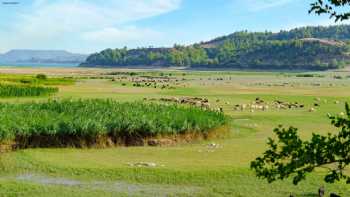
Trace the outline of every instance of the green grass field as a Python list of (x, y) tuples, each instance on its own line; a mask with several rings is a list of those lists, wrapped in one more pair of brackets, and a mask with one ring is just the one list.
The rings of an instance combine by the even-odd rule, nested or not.
[[(350, 100), (350, 85), (349, 72), (319, 72), (325, 77), (301, 77), (296, 73), (203, 71), (182, 71), (162, 70), (158, 71), (98, 69), (77, 69), (70, 71), (66, 69), (45, 70), (26, 69), (25, 72), (7, 68), (6, 77), (18, 78), (43, 72), (62, 77), (73, 77), (78, 81), (74, 83), (53, 85), (59, 87), (59, 92), (48, 97), (14, 98), (1, 98), (1, 102), (19, 103), (35, 101), (42, 102), (52, 98), (73, 99), (88, 99), (95, 98), (114, 99), (119, 102), (126, 102), (175, 97), (201, 97), (209, 99), (212, 108), (222, 108), (225, 114), (232, 118), (230, 125), (230, 135), (224, 138), (199, 141), (167, 147), (122, 147), (103, 149), (74, 149), (70, 148), (56, 149), (28, 149), (0, 154), (0, 196), (248, 196), (272, 196), (281, 197), (291, 195), (309, 197), (317, 196), (318, 187), (325, 185), (327, 193), (334, 192), (350, 197), (350, 187), (344, 183), (324, 184), (322, 177), (323, 173), (322, 169), (308, 176), (306, 181), (297, 186), (293, 185), (291, 179), (270, 184), (256, 178), (249, 168), (250, 162), (265, 150), (266, 139), (272, 135), (272, 129), (279, 125), (292, 126), (297, 127), (304, 138), (310, 137), (313, 132), (321, 133), (336, 132), (331, 126), (326, 113), (337, 114), (344, 111), (344, 103)], [(306, 107), (295, 109), (281, 109), (271, 108), (267, 110), (241, 111), (234, 110), (235, 104), (249, 104), (258, 97), (269, 103), (278, 100), (302, 103)], [(130, 77), (141, 77), (139, 76), (170, 77), (168, 82), (157, 82), (158, 87), (134, 87)], [(140, 162), (154, 163), (155, 166), (138, 167), (131, 165)], [(119, 74), (126, 71), (138, 73), (136, 75)], [(172, 88), (160, 88), (164, 84), (169, 84)], [(316, 99), (320, 106), (314, 107)], [(342, 79), (334, 79), (341, 74)], [(309, 112), (311, 108), (315, 108), (313, 112)]]

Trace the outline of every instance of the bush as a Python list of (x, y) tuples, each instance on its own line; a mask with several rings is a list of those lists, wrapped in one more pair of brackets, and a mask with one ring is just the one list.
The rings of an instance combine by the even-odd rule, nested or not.
[(47, 78), (48, 77), (44, 74), (37, 74), (36, 77), (37, 79), (42, 80), (46, 80)]
[(343, 79), (343, 77), (339, 75), (337, 75), (332, 77), (335, 79)]
[(321, 78), (326, 77), (324, 75), (314, 74), (297, 74), (296, 77), (306, 77), (304, 78), (311, 77), (312, 78), (313, 77), (317, 77)]

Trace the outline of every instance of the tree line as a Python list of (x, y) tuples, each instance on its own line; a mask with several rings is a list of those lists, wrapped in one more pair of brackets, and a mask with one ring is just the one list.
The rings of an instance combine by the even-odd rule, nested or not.
[[(346, 25), (338, 26), (320, 27), (306, 27), (293, 29), (289, 31), (280, 31), (279, 33), (265, 32), (254, 32), (242, 31), (214, 39), (208, 42), (204, 42), (188, 46), (175, 45), (170, 48), (147, 48), (127, 49), (126, 47), (119, 49), (107, 49), (89, 56), (82, 66), (88, 66), (92, 67), (99, 66), (150, 66), (169, 67), (171, 66), (201, 68), (199, 67), (220, 68), (235, 68), (258, 69), (291, 69), (322, 70), (340, 68), (349, 63), (348, 53), (350, 50), (350, 26)], [(305, 39), (307, 38), (319, 38), (317, 39)]]

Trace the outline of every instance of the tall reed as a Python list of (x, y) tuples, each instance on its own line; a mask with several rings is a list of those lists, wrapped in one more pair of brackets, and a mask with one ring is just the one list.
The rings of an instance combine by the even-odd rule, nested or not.
[(78, 100), (74, 101), (68, 100), (56, 101), (54, 100), (43, 103), (34, 103), (14, 104), (4, 103), (0, 104), (0, 141), (14, 140), (19, 138), (23, 140), (41, 136), (50, 139), (61, 139), (69, 140), (69, 138), (80, 139), (95, 139), (101, 136), (107, 136), (113, 139), (124, 139), (143, 138), (162, 135), (166, 136), (180, 134), (194, 133), (205, 134), (212, 129), (222, 126), (226, 123), (226, 117), (221, 113), (210, 111), (205, 111), (198, 108), (173, 105), (166, 105), (138, 102), (122, 103), (112, 100)]
[(0, 82), (0, 97), (16, 97), (35, 96), (42, 96), (47, 95), (58, 92), (58, 88), (52, 87), (33, 86), (29, 85), (11, 84), (1, 84)]

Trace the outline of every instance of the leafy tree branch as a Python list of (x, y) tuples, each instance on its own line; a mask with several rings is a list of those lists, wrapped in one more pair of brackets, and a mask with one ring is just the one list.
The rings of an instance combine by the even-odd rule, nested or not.
[(350, 163), (350, 109), (348, 104), (346, 104), (346, 114), (343, 116), (330, 116), (331, 124), (340, 129), (340, 131), (336, 134), (329, 134), (325, 136), (317, 134), (313, 134), (311, 140), (302, 140), (298, 134), (298, 129), (293, 127), (287, 128), (280, 126), (273, 131), (277, 135), (277, 140), (269, 138), (267, 143), (269, 148), (264, 152), (262, 156), (251, 162), (251, 168), (255, 171), (257, 176), (266, 179), (270, 183), (279, 180), (283, 180), (287, 178), (293, 177), (293, 183), (296, 184), (305, 179), (307, 174), (321, 167), (326, 168), (328, 171), (324, 178), (325, 182), (332, 183), (343, 180), (350, 184), (350, 176), (344, 172), (346, 168)]
[[(311, 8), (309, 11), (309, 13), (314, 13), (319, 15), (323, 14), (327, 14), (331, 17), (329, 18), (335, 18), (335, 20), (336, 22), (346, 20), (348, 20), (350, 16), (350, 10), (348, 11), (345, 10), (348, 9), (350, 5), (350, 0), (317, 0), (317, 1), (311, 4)], [(346, 9), (344, 10), (341, 9)]]

